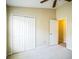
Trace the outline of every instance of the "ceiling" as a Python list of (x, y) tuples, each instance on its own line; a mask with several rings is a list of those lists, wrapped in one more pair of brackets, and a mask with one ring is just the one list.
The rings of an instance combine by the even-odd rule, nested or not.
[[(54, 9), (52, 8), (53, 2), (55, 0), (50, 0), (42, 4), (39, 2), (43, 0), (7, 0), (7, 5), (10, 6), (22, 7), (26, 7), (39, 8), (45, 8)], [(67, 2), (63, 0), (57, 0), (57, 6), (56, 7), (63, 5), (63, 4)]]

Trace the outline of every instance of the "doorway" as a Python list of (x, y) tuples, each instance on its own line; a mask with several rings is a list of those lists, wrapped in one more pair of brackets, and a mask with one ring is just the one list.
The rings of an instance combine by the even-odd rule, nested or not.
[(59, 19), (58, 22), (58, 44), (64, 44), (65, 43), (66, 31), (66, 19), (62, 18), (64, 19)]

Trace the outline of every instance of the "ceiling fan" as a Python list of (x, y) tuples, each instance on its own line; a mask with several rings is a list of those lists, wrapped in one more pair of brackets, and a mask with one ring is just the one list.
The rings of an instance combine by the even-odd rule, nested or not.
[[(53, 6), (53, 8), (56, 7), (57, 0), (54, 0), (52, 8)], [(43, 0), (39, 3), (43, 3), (48, 1), (50, 0)], [(69, 2), (73, 0), (64, 0)]]

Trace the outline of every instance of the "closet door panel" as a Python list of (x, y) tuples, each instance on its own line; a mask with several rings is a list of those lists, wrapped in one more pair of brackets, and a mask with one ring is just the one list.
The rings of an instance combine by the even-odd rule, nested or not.
[[(25, 40), (25, 44), (24, 47), (25, 45), (25, 50), (31, 49), (35, 48), (35, 19), (33, 18), (27, 18), (27, 23), (25, 22), (27, 25), (26, 30), (27, 28), (27, 34), (26, 32), (27, 37), (26, 35), (27, 41), (25, 38), (24, 42)], [(27, 43), (26, 44), (26, 42), (27, 42)]]
[(13, 35), (12, 44), (13, 51), (12, 49), (13, 53), (17, 52), (24, 51), (24, 17), (14, 16), (13, 17), (13, 21), (12, 19), (13, 24), (12, 28), (13, 26), (13, 31), (12, 32), (13, 34), (12, 37)]

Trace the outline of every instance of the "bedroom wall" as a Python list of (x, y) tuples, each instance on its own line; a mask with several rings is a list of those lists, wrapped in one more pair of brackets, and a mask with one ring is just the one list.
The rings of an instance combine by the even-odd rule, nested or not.
[(56, 18), (58, 19), (66, 17), (66, 24), (67, 22), (66, 28), (67, 26), (66, 31), (66, 38), (65, 38), (67, 46), (68, 49), (72, 49), (72, 2), (69, 2), (61, 6), (56, 9)]
[[(22, 15), (31, 16), (35, 16), (36, 18), (36, 47), (41, 46), (43, 46), (48, 45), (49, 35), (49, 20), (54, 18), (55, 20), (56, 16), (56, 10), (48, 9), (32, 8), (28, 8), (18, 7), (11, 7), (7, 6), (7, 12), (8, 16), (7, 14), (8, 17), (8, 21), (11, 15)], [(9, 35), (8, 33), (8, 37), (9, 38)], [(8, 39), (8, 41), (10, 40)], [(8, 44), (9, 44), (10, 43), (8, 43)]]

